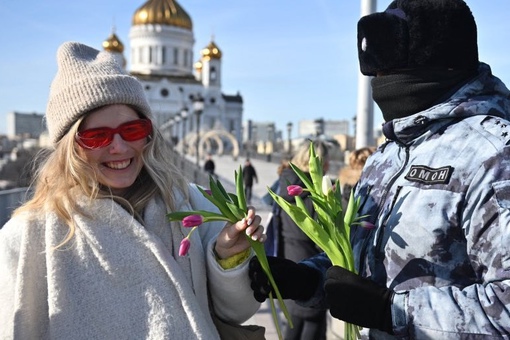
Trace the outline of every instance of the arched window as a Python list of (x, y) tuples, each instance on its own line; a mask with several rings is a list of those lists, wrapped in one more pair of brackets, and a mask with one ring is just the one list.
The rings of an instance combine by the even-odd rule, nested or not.
[(184, 50), (184, 58), (183, 63), (184, 61), (184, 67), (187, 67), (188, 65), (188, 55), (189, 51), (188, 50)]
[(213, 65), (210, 69), (210, 79), (211, 81), (215, 81), (217, 77), (217, 74), (216, 69)]
[(174, 53), (174, 59), (173, 57), (174, 61), (174, 65), (178, 65), (179, 61), (179, 57), (178, 59), (179, 53), (178, 48), (174, 48), (173, 53), (174, 51), (173, 55)]

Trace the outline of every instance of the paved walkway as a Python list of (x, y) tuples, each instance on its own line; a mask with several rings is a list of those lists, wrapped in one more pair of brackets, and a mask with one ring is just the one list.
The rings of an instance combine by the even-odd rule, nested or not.
[[(267, 222), (271, 207), (265, 204), (261, 199), (267, 192), (267, 188), (278, 178), (277, 172), (278, 164), (251, 158), (251, 162), (257, 172), (258, 182), (253, 185), (253, 192), (252, 205), (257, 209), (257, 213), (262, 217), (263, 225), (267, 225)], [(234, 179), (234, 172), (244, 165), (245, 158), (238, 158), (236, 162), (231, 156), (214, 156), (213, 158), (216, 167), (215, 171), (226, 190), (231, 192), (235, 192)], [(277, 340), (278, 338), (272, 317), (271, 310), (268, 300), (261, 307), (256, 315), (247, 321), (246, 324), (256, 324), (266, 327), (266, 340)], [(337, 320), (329, 317), (328, 322), (328, 329), (327, 340), (336, 340), (343, 339), (343, 323)], [(283, 323), (285, 319), (282, 313), (279, 313), (281, 328), (283, 331)]]

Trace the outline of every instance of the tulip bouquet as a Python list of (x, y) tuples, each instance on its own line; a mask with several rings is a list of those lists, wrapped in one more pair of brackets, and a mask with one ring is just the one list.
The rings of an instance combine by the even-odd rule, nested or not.
[[(225, 221), (231, 223), (235, 223), (245, 218), (247, 211), (247, 207), (244, 190), (242, 169), (240, 167), (238, 172), (235, 173), (236, 194), (232, 193), (227, 193), (220, 181), (210, 176), (210, 189), (206, 190), (198, 187), (203, 196), (218, 208), (219, 213), (201, 210), (176, 212), (167, 214), (167, 218), (171, 221), (182, 221), (183, 226), (191, 228), (186, 238), (181, 241), (179, 252), (179, 256), (186, 256), (191, 245), (190, 238), (193, 232), (204, 222), (217, 221)], [(251, 237), (246, 236), (249, 241), (252, 248), (269, 280), (278, 300), (280, 308), (288, 321), (290, 327), (293, 327), (290, 315), (284, 303), (275, 281), (271, 273), (264, 247), (262, 243), (258, 241), (254, 241)], [(279, 326), (275, 304), (274, 306), (272, 292), (269, 299), (272, 311), (272, 315), (279, 338), (282, 339), (282, 334)]]
[[(350, 227), (354, 224), (359, 224), (369, 229), (374, 226), (368, 222), (361, 222), (362, 218), (367, 217), (357, 215), (360, 202), (359, 198), (355, 200), (352, 191), (347, 207), (343, 210), (340, 184), (338, 180), (333, 184), (329, 176), (324, 176), (322, 162), (316, 154), (312, 142), (310, 146), (309, 171), (309, 176), (290, 162), (290, 166), (306, 187), (291, 184), (287, 188), (288, 194), (295, 197), (296, 204), (291, 204), (268, 188), (270, 194), (278, 205), (282, 208), (311, 240), (324, 251), (333, 264), (355, 272), (354, 259), (350, 241)], [(348, 340), (358, 338), (360, 327), (346, 323), (344, 338)], [(306, 207), (300, 195), (304, 191), (309, 191), (316, 215), (315, 220)]]

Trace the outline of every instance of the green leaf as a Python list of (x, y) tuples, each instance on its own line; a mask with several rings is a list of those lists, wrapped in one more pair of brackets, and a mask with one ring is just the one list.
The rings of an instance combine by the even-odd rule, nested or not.
[(166, 215), (169, 221), (181, 221), (186, 217), (199, 214), (197, 211), (188, 211), (184, 212), (178, 211), (180, 212), (175, 212), (169, 213)]
[(247, 205), (245, 195), (244, 186), (243, 173), (242, 168), (243, 167), (239, 166), (239, 171), (235, 173), (236, 190), (238, 201), (238, 207), (244, 211), (247, 211)]
[(343, 222), (342, 214), (343, 213), (339, 212), (335, 219), (335, 232), (332, 234), (335, 238), (341, 252), (342, 252), (343, 256), (346, 260), (346, 269), (353, 271), (354, 269), (354, 264), (352, 252), (352, 247), (350, 241), (350, 226), (346, 226)]
[(296, 196), (295, 199), (296, 205), (295, 207), (290, 204), (289, 202), (285, 201), (286, 205), (292, 210), (296, 207), (300, 209), (298, 210), (294, 210), (301, 213), (305, 215), (311, 219), (313, 219), (310, 214), (310, 213), (303, 200), (300, 196)]
[(297, 196), (296, 205), (290, 203), (270, 190), (269, 192), (275, 201), (291, 218), (306, 235), (318, 246), (325, 252), (332, 262), (333, 264), (345, 266), (345, 261), (339, 249), (339, 245), (329, 235), (309, 214), (306, 207), (300, 208), (299, 205), (299, 200)]
[[(274, 299), (272, 291), (270, 291), (269, 296), (269, 301), (272, 313), (273, 322), (275, 326), (277, 333), (278, 339), (283, 339), (283, 336), (280, 327), (279, 319), (277, 313), (275, 304), (273, 299)], [(293, 328), (292, 321), (289, 325), (290, 328)]]
[(193, 215), (201, 215), (203, 218), (205, 224), (205, 222), (214, 221), (230, 221), (224, 215), (208, 211), (202, 210), (194, 210), (196, 211), (175, 212), (169, 213), (166, 215), (169, 221), (181, 221), (186, 217)]
[[(280, 292), (272, 274), (267, 258), (263, 244), (257, 241), (253, 241), (250, 237), (246, 236), (259, 261), (261, 266), (268, 278), (272, 287), (276, 294), (277, 298), (279, 302), (280, 308), (284, 314), (289, 324), (289, 328), (293, 328), (292, 319), (284, 302)], [(279, 328), (278, 323), (275, 323), (276, 327)], [(272, 310), (274, 311), (274, 306), (272, 306)]]
[(311, 201), (312, 200), (314, 204), (314, 208), (316, 212), (316, 215), (322, 217), (326, 219), (331, 220), (335, 214), (335, 210), (330, 209), (328, 205), (324, 200), (322, 197), (310, 196)]
[(310, 198), (318, 207), (326, 212), (331, 212), (331, 210), (328, 205), (328, 203), (324, 198), (324, 197), (312, 195), (311, 194)]
[(247, 211), (243, 210), (233, 203), (229, 202), (227, 202), (227, 205), (231, 212), (236, 218), (236, 221), (240, 221), (241, 220), (246, 216), (246, 212)]
[(343, 210), (343, 206), (342, 205), (343, 201), (342, 199), (341, 184), (338, 178), (335, 181), (334, 188), (335, 186), (334, 195), (336, 201), (341, 203), (340, 205), (342, 210)]
[(309, 170), (310, 176), (316, 193), (322, 192), (323, 169), (323, 165), (319, 158), (316, 154), (314, 149), (313, 142), (311, 142), (309, 152), (310, 155), (309, 160)]
[(229, 218), (230, 221), (235, 222), (236, 222), (236, 218), (231, 212), (227, 205), (225, 199), (224, 201), (223, 196), (217, 187), (213, 188), (211, 188), (211, 194), (208, 194), (205, 190), (198, 186), (199, 191), (201, 192), (203, 196), (216, 206), (225, 217)]
[(221, 198), (220, 197), (220, 195), (227, 201), (229, 200), (229, 196), (227, 192), (219, 180), (214, 179), (214, 177), (210, 176), (210, 183), (211, 191), (213, 187), (214, 187), (218, 193), (217, 195), (217, 199)]
[(344, 219), (344, 223), (350, 226), (353, 222), (357, 213), (357, 211), (359, 208), (359, 200), (355, 200), (353, 190), (351, 190), (350, 197), (347, 208), (345, 212)]
[(315, 191), (314, 190), (314, 186), (311, 180), (305, 173), (292, 163), (289, 163), (289, 165), (302, 182), (304, 183), (307, 189), (311, 192)]
[(238, 204), (238, 199), (237, 195), (236, 195), (232, 193), (228, 193), (228, 195), (230, 198), (230, 202), (235, 203), (233, 204)]

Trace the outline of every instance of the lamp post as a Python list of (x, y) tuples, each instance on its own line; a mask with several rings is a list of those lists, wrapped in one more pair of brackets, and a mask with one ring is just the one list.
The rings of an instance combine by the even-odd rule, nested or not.
[(315, 125), (315, 131), (316, 137), (318, 137), (324, 134), (324, 122), (323, 118), (319, 118), (314, 121)]
[(292, 122), (288, 122), (287, 124), (288, 140), (288, 151), (289, 159), (292, 155), (292, 150), (291, 135), (293, 124)]
[(173, 144), (174, 142), (173, 134), (174, 132), (174, 123), (175, 123), (173, 118), (170, 118), (167, 122), (168, 129), (170, 136), (169, 140), (173, 149), (174, 146)]
[(180, 113), (176, 113), (174, 118), (175, 124), (175, 139), (174, 144), (176, 147), (179, 141), (179, 125), (181, 120), (180, 115)]
[(181, 114), (182, 122), (182, 151), (183, 155), (185, 155), (187, 150), (187, 145), (186, 141), (187, 129), (186, 123), (188, 116), (188, 111), (187, 107), (183, 107), (180, 114)]
[(272, 123), (267, 126), (268, 137), (268, 146), (266, 149), (267, 157), (267, 161), (270, 162), (271, 160), (271, 156), (274, 151), (274, 133), (275, 127), (273, 123)]
[(169, 118), (161, 127), (161, 130), (165, 131), (165, 139), (169, 141), (172, 145), (173, 148), (174, 123), (174, 119), (173, 118)]
[(255, 124), (252, 128), (253, 141), (254, 147), (254, 152), (256, 156), (258, 154), (258, 150), (257, 133), (258, 128)]
[(199, 155), (200, 137), (199, 133), (200, 129), (200, 117), (203, 111), (204, 107), (204, 101), (200, 94), (197, 95), (192, 98), (193, 103), (193, 107), (194, 113), (196, 117), (196, 161), (197, 168), (199, 168)]

